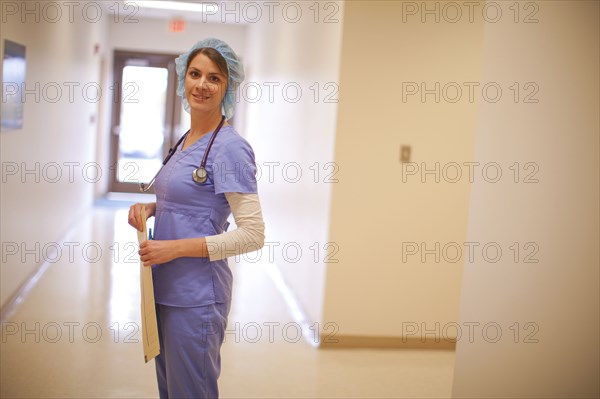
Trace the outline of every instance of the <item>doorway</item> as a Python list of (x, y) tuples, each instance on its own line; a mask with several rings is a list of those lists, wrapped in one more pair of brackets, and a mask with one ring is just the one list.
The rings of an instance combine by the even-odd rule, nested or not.
[(183, 109), (181, 99), (176, 95), (177, 79), (175, 68), (175, 59), (178, 55), (123, 51), (117, 50), (114, 54), (114, 93), (111, 123), (110, 155), (111, 175), (110, 192), (139, 193), (139, 183), (148, 183), (158, 171), (169, 149), (185, 131), (189, 129), (189, 118)]

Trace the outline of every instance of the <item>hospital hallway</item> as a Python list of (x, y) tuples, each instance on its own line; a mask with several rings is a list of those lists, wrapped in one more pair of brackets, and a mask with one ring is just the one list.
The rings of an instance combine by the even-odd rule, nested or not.
[[(154, 361), (144, 364), (140, 330), (139, 258), (135, 253), (137, 242), (135, 230), (127, 224), (127, 208), (124, 201), (101, 201), (89, 211), (66, 237), (65, 242), (72, 242), (73, 256), (64, 251), (52, 258), (52, 262), (9, 320), (3, 323), (0, 392), (1, 398), (158, 398)], [(455, 352), (451, 350), (315, 349), (314, 330), (297, 314), (297, 304), (268, 262), (264, 252), (260, 258), (229, 260), (234, 276), (234, 291), (225, 343), (222, 349), (222, 373), (219, 381), (221, 398), (346, 398), (357, 397), (398, 398), (441, 398), (450, 396)], [(85, 253), (81, 248), (111, 249), (100, 254), (91, 249)]]
[[(291, 0), (257, 1), (229, 0), (0, 0), (0, 331), (0, 398), (158, 398), (154, 353), (186, 353), (166, 361), (172, 397), (184, 390), (215, 392), (217, 335), (207, 336), (214, 322), (224, 326), (224, 304), (234, 292), (221, 351), (220, 398), (293, 398), (598, 399), (600, 393), (600, 0)], [(143, 202), (149, 217), (153, 235), (138, 233), (128, 223), (129, 206)], [(142, 257), (155, 268), (140, 268), (140, 239)], [(186, 315), (205, 311), (204, 320)], [(196, 338), (210, 337), (202, 348)]]

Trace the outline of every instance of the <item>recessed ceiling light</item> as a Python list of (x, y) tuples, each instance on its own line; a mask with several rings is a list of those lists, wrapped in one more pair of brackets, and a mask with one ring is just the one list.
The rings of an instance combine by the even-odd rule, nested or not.
[(197, 12), (208, 13), (206, 12), (215, 13), (218, 11), (218, 7), (216, 3), (192, 3), (173, 1), (158, 1), (151, 0), (143, 1), (125, 1), (125, 4), (130, 4), (142, 8), (150, 8), (167, 10), (182, 11)]

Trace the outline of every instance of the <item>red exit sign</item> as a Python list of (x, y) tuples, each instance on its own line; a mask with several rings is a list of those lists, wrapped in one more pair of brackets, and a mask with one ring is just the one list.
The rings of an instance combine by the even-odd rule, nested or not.
[(169, 21), (169, 31), (177, 33), (182, 32), (185, 30), (185, 21), (181, 19), (173, 19)]

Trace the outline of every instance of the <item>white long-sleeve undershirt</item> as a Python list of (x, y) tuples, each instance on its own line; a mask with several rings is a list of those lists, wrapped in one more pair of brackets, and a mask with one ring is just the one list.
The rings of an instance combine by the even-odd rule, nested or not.
[(258, 194), (232, 193), (225, 193), (225, 196), (230, 206), (237, 228), (231, 231), (216, 235), (205, 237), (207, 247), (210, 261), (213, 261), (258, 250), (264, 245), (264, 224)]

